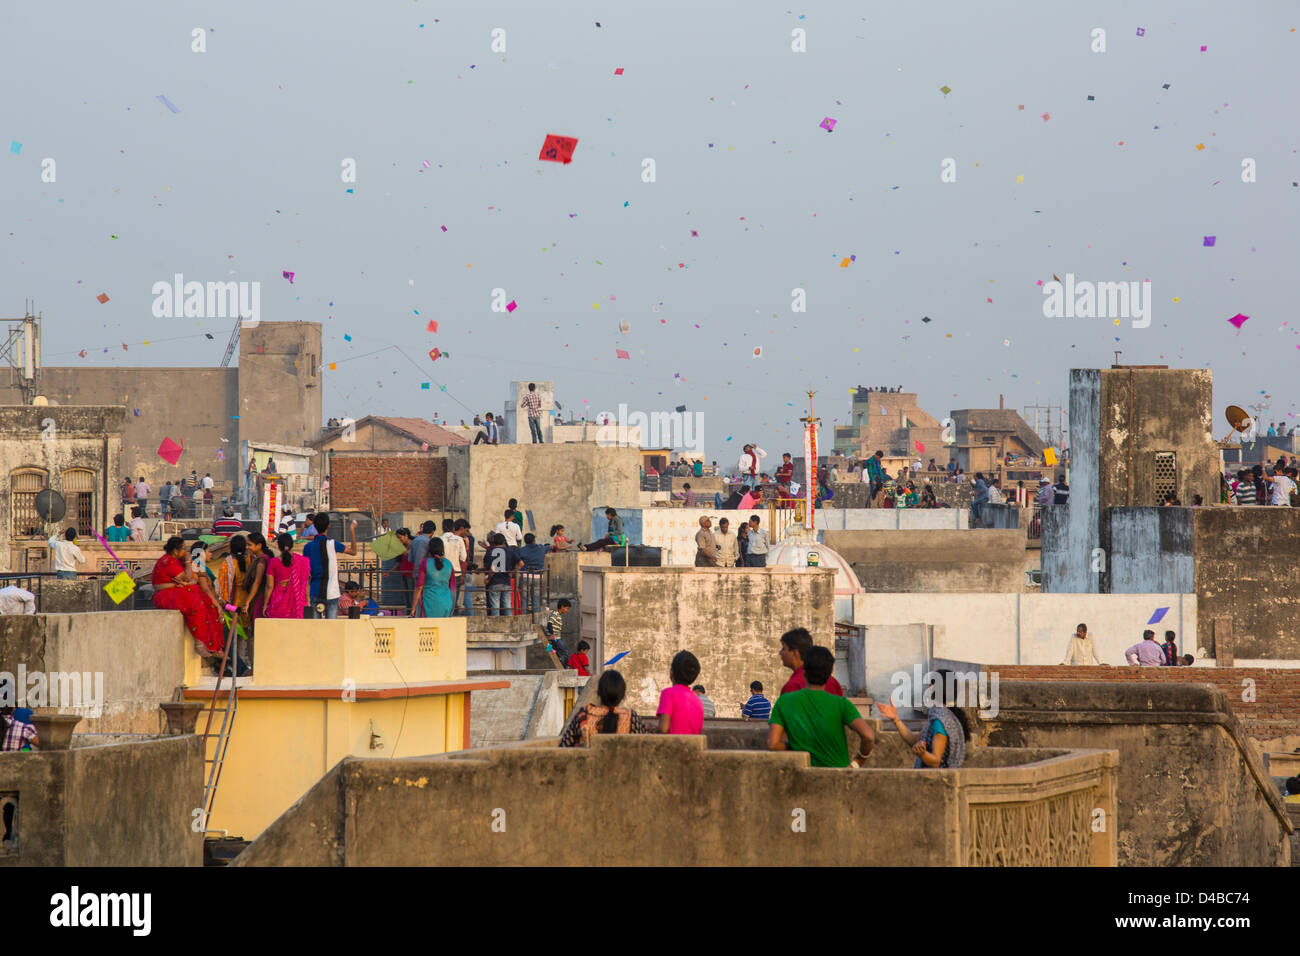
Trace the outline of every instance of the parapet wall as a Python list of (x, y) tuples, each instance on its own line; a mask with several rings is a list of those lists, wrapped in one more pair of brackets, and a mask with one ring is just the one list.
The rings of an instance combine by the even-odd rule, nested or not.
[(95, 746), (74, 746), (72, 750), (0, 753), (0, 790), (17, 794), (18, 808), (14, 819), (18, 846), (0, 848), (0, 865), (88, 867), (160, 866), (201, 866), (203, 853), (203, 835), (192, 830), (193, 810), (203, 805), (203, 747), (199, 736), (186, 735)]
[(1000, 680), (1076, 681), (1135, 681), (1165, 684), (1210, 684), (1222, 691), (1246, 733), (1261, 740), (1300, 733), (1300, 669), (1280, 668), (1197, 666), (1193, 667), (1156, 667), (1122, 666), (1116, 667), (987, 665), (985, 671), (998, 673)]
[[(1273, 866), (1289, 864), (1291, 826), (1282, 799), (1221, 690), (1202, 684), (1120, 681), (1013, 680), (1000, 682), (999, 714), (982, 722), (968, 710), (977, 723), (976, 738), (993, 747), (1080, 747), (1113, 749), (1119, 751), (1118, 840), (1120, 866)], [(1142, 675), (1162, 669), (1141, 668)]]
[[(550, 743), (468, 752), (455, 758), (345, 759), (238, 858), (236, 865), (592, 866), (735, 866), (1114, 865), (1114, 831), (1095, 833), (1090, 823), (1096, 807), (1113, 814), (1116, 766), (1113, 752), (1045, 750), (1031, 762), (1010, 765), (1019, 755), (1009, 753), (1003, 765), (947, 770), (811, 768), (806, 753), (707, 749), (704, 736), (597, 736), (591, 749), (560, 749)], [(556, 807), (570, 807), (557, 826)]]
[[(1027, 553), (1025, 530), (938, 530), (860, 531), (825, 531), (824, 543), (849, 561), (864, 589), (870, 592), (976, 592), (992, 594), (1025, 592), (1026, 586)], [(928, 511), (915, 514), (942, 514), (946, 512)]]
[[(170, 700), (185, 681), (186, 654), (195, 643), (178, 611), (152, 610), (65, 614), (44, 614), (0, 617), (0, 670), (16, 675), (23, 664), (30, 676), (33, 672), (76, 674), (103, 674), (102, 714), (91, 718), (87, 707), (71, 707), (60, 701), (57, 706), (62, 713), (80, 713), (87, 716), (76, 730), (81, 733), (159, 733), (165, 724), (158, 704)], [(89, 692), (84, 686), (81, 690), (84, 700)]]

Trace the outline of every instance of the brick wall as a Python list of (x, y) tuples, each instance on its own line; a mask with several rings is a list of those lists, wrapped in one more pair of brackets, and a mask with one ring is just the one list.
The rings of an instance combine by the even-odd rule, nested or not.
[[(987, 665), (984, 670), (998, 672), (999, 680), (1132, 681), (1210, 683), (1224, 692), (1233, 711), (1251, 737), (1273, 737), (1300, 732), (1300, 669), (1274, 668), (1149, 667), (1121, 666), (1104, 667), (1059, 665), (1050, 666)], [(1242, 684), (1248, 679), (1253, 681), (1253, 701), (1242, 699), (1249, 685)]]
[(443, 510), (446, 481), (446, 459), (429, 457), (367, 456), (334, 456), (331, 463), (331, 505), (335, 508), (358, 508), (377, 515), (385, 512)]

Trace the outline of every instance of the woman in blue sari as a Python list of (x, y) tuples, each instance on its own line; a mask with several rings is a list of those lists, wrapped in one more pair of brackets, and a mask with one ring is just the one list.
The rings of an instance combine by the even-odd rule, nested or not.
[(421, 567), (416, 569), (415, 593), (411, 611), (411, 616), (436, 617), (452, 617), (453, 604), (449, 581), (452, 573), (451, 562), (445, 558), (444, 541), (438, 537), (431, 537), (428, 554)]
[(952, 710), (943, 706), (933, 706), (928, 709), (924, 733), (919, 736), (907, 728), (899, 718), (895, 707), (887, 703), (877, 703), (878, 709), (885, 718), (892, 720), (901, 737), (912, 749), (916, 756), (913, 768), (931, 768), (958, 769), (964, 761), (965, 749), (965, 733), (960, 721)]

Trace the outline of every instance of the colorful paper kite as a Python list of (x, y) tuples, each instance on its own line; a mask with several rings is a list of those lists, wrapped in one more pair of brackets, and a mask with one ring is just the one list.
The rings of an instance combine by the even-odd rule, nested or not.
[(539, 160), (557, 162), (564, 164), (570, 163), (578, 142), (576, 138), (560, 136), (553, 134), (548, 134), (539, 155)]
[(833, 132), (834, 128), (837, 123), (837, 119), (826, 117), (821, 122), (819, 126), (829, 132)]
[(435, 361), (444, 354), (436, 347), (429, 352), (429, 356), (431, 360)]
[(618, 349), (616, 352), (616, 359), (625, 359), (630, 360), (630, 353), (625, 350)]
[(1170, 609), (1169, 607), (1162, 607), (1156, 609), (1147, 624), (1155, 624), (1161, 622)]
[(1227, 320), (1231, 325), (1232, 323), (1239, 331), (1245, 323), (1250, 317), (1239, 313)]
[(96, 297), (98, 301), (102, 304), (104, 304), (111, 300), (109, 298), (106, 293), (101, 293)]
[(121, 604), (135, 589), (135, 583), (129, 574), (125, 571), (121, 571), (103, 588), (116, 604)]
[(184, 450), (183, 446), (170, 439), (165, 437), (156, 453), (173, 466), (177, 464)]

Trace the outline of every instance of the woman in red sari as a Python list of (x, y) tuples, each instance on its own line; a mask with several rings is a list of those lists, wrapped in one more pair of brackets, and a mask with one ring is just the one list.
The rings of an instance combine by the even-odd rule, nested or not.
[(163, 556), (155, 563), (151, 578), (154, 589), (153, 602), (156, 608), (177, 610), (181, 612), (189, 630), (200, 646), (204, 656), (221, 655), (225, 643), (220, 613), (215, 601), (200, 590), (195, 577), (188, 567), (188, 553), (185, 548), (185, 543), (179, 536), (172, 536), (165, 544)]
[(266, 569), (265, 587), (266, 593), (263, 618), (301, 619), (308, 600), (307, 587), (310, 576), (310, 560), (302, 555), (293, 553), (294, 540), (289, 534), (280, 534), (275, 541), (280, 555), (269, 560)]

